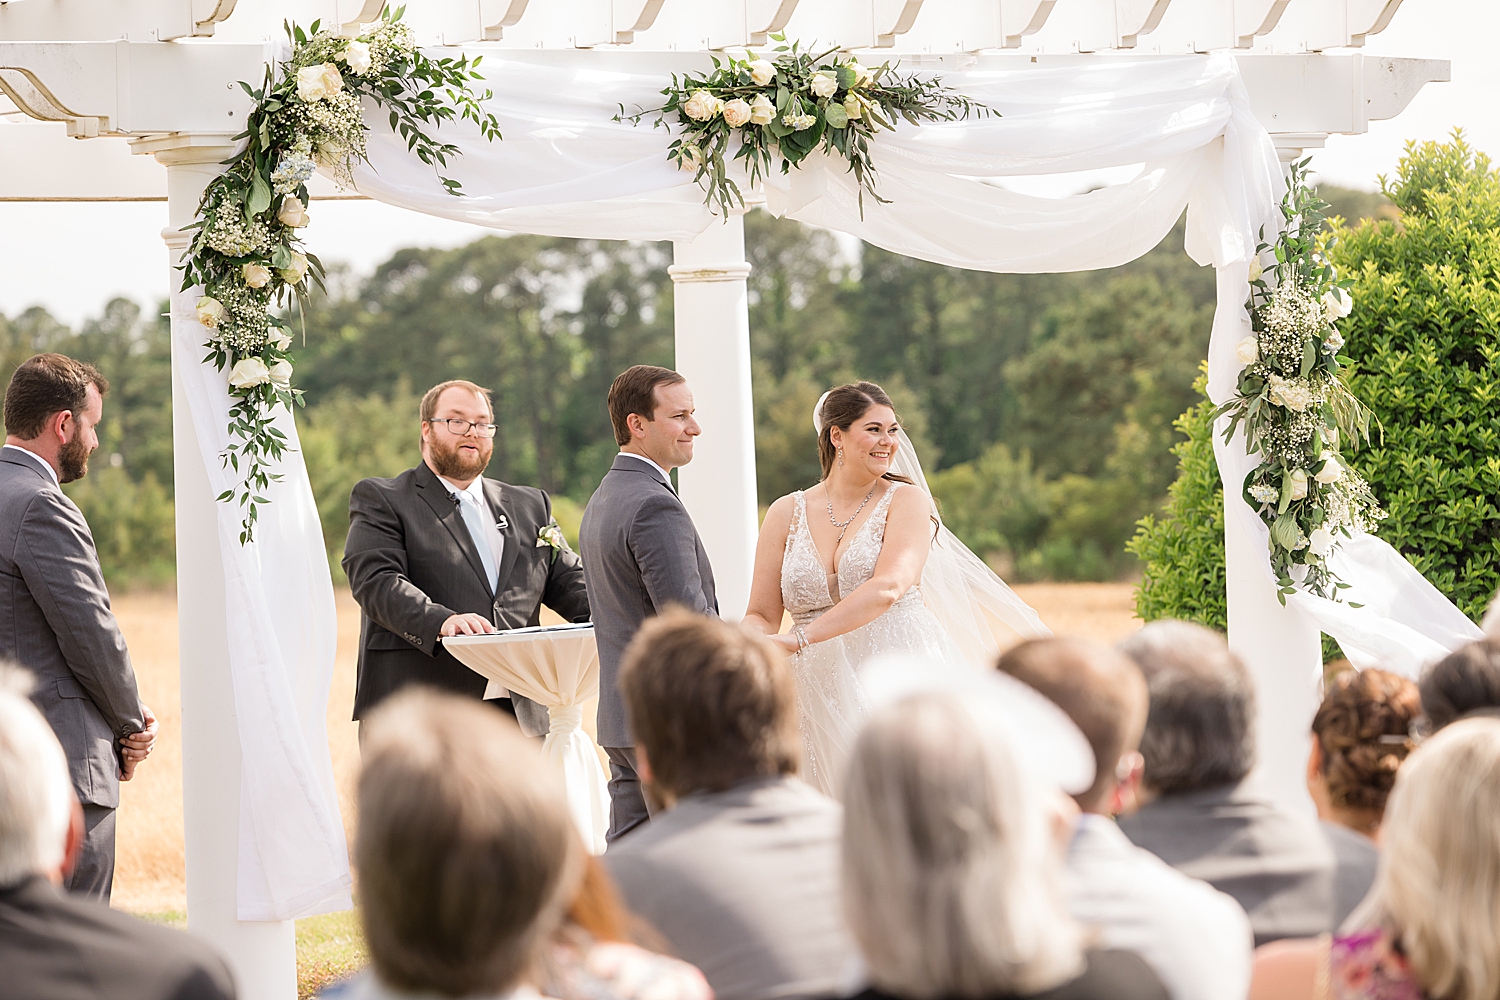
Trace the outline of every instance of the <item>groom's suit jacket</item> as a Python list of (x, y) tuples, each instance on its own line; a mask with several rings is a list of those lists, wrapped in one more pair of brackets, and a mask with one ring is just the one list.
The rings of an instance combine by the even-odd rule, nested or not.
[(600, 746), (622, 748), (635, 745), (616, 681), (624, 650), (644, 620), (674, 603), (695, 612), (718, 614), (712, 568), (692, 521), (667, 479), (654, 467), (628, 455), (619, 455), (588, 503), (580, 531), (580, 548), (588, 584), (600, 662), (600, 692), (598, 712), (598, 737)]
[[(438, 641), (442, 622), (455, 613), (477, 613), (502, 630), (537, 625), (543, 603), (569, 621), (588, 621), (590, 608), (578, 555), (565, 547), (559, 551), (537, 544), (539, 530), (552, 521), (550, 497), (538, 489), (483, 479), (484, 494), (504, 540), (495, 592), (490, 587), (479, 552), (448, 487), (424, 462), (392, 479), (372, 478), (359, 482), (351, 492), (349, 532), (342, 564), (362, 613), (361, 642), (353, 718), (360, 719), (382, 700), (408, 684), (423, 684), (482, 699), (488, 681), (455, 659)], [(517, 695), (515, 699), (518, 720), (529, 735), (546, 733), (546, 710)]]
[(119, 803), (119, 738), (142, 730), (144, 725), (136, 680), (126, 646), (111, 607), (91, 532), (81, 512), (40, 465), (40, 460), (8, 448), (0, 450), (0, 656), (18, 662), (37, 676), (32, 700), (50, 723), (66, 754), (75, 791), (83, 804), (113, 809)]

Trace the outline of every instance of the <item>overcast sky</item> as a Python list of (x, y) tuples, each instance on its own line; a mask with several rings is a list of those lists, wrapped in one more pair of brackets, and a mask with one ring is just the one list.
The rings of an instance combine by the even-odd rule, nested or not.
[[(158, 301), (169, 290), (165, 248), (158, 235), (167, 223), (165, 203), (0, 203), (0, 314), (13, 315), (37, 303), (72, 325), (98, 312), (106, 301), (121, 294), (144, 303)], [(1500, 32), (1500, 3), (1495, 0), (1405, 0), (1388, 30), (1369, 39), (1365, 54), (1451, 59), (1452, 83), (1427, 85), (1403, 114), (1393, 120), (1372, 123), (1368, 135), (1330, 137), (1326, 148), (1314, 154), (1314, 167), (1330, 183), (1373, 190), (1377, 175), (1394, 173), (1406, 139), (1444, 139), (1454, 127), (1463, 126), (1476, 148), (1500, 157), (1500, 118), (1494, 110), (1500, 99), (1500, 69), (1491, 44)], [(432, 218), (370, 202), (325, 202), (314, 205), (315, 222), (305, 231), (310, 248), (327, 262), (343, 261), (366, 273), (398, 247), (414, 245), (454, 247), (489, 232), (479, 227)]]

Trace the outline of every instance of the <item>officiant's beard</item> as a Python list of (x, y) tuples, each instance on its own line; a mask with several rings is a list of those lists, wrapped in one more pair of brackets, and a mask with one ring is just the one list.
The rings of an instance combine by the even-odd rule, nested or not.
[(429, 440), (429, 462), (436, 474), (452, 481), (463, 481), (475, 479), (485, 470), (493, 452), (493, 445), (487, 438), (468, 442), (476, 445), (478, 450), (474, 457), (466, 457), (460, 443), (449, 445), (435, 437)]
[(58, 454), (58, 477), (60, 483), (69, 483), (82, 478), (87, 474), (88, 468), (87, 464), (91, 451), (84, 442), (80, 432), (72, 440), (61, 447)]

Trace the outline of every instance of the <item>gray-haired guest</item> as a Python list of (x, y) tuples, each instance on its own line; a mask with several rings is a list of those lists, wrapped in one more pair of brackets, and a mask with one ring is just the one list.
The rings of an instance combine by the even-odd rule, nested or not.
[(115, 865), (115, 811), (119, 803), (119, 781), (128, 780), (153, 747), (158, 722), (140, 700), (129, 653), (112, 611), (91, 530), (77, 506), (61, 491), (61, 484), (82, 478), (95, 447), (108, 382), (95, 368), (59, 354), (41, 354), (28, 359), (14, 372), (4, 397), (5, 445), (0, 450), (0, 572), (9, 582), (0, 592), (0, 657), (14, 658), (39, 675), (32, 699), (51, 725), (66, 754), (74, 789), (83, 808), (85, 838), (65, 885), (70, 891), (109, 901)]
[(210, 948), (186, 933), (150, 924), (93, 901), (59, 891), (70, 868), (76, 863), (85, 838), (83, 813), (74, 796), (68, 760), (45, 720), (25, 696), (34, 681), (29, 673), (0, 661), (0, 974), (0, 1000), (64, 1000), (230, 1000), (236, 993), (226, 965)]
[(1143, 805), (1138, 813), (1119, 819), (1120, 829), (1134, 842), (1186, 874), (1207, 882), (1238, 901), (1250, 918), (1257, 946), (1280, 938), (1313, 936), (1333, 930), (1335, 898), (1335, 859), (1324, 835), (1313, 821), (1285, 810), (1259, 791), (1249, 776), (1255, 762), (1253, 678), (1219, 633), (1188, 622), (1164, 621), (1148, 624), (1119, 647), (1138, 664), (1147, 681), (1150, 708), (1139, 748), (1144, 758)]

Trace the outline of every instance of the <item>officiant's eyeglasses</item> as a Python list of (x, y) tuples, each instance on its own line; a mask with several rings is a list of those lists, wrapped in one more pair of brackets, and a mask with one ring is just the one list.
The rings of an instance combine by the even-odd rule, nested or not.
[(492, 423), (478, 423), (459, 418), (430, 418), (428, 422), (434, 424), (445, 424), (450, 432), (457, 436), (466, 436), (472, 428), (478, 437), (493, 438), (497, 430), (497, 425)]

